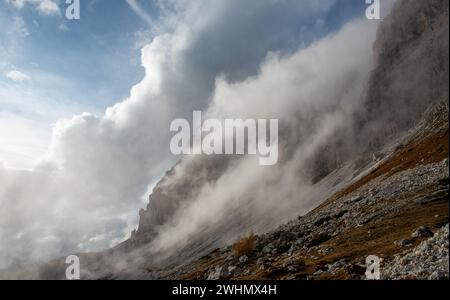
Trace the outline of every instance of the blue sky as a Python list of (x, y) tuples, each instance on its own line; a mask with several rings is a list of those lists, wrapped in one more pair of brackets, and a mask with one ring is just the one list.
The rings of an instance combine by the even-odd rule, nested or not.
[[(50, 143), (52, 126), (58, 119), (66, 118), (85, 112), (102, 115), (105, 109), (127, 97), (131, 87), (140, 81), (144, 75), (144, 70), (140, 64), (140, 47), (151, 40), (152, 27), (148, 20), (158, 20), (159, 13), (157, 1), (147, 0), (132, 1), (120, 0), (81, 0), (81, 19), (70, 21), (64, 18), (66, 6), (65, 1), (51, 0), (0, 0), (0, 161), (8, 167), (19, 168), (30, 168), (36, 159), (44, 153)], [(308, 21), (306, 17), (298, 24), (302, 42), (305, 46), (312, 41), (338, 28), (351, 17), (364, 13), (364, 0), (338, 0), (331, 9), (319, 20), (310, 20), (325, 28), (313, 32), (301, 32), (301, 26)], [(59, 10), (42, 10), (39, 3), (53, 1)], [(294, 39), (293, 51), (298, 47), (298, 39)], [(139, 4), (139, 10), (133, 9), (132, 3)]]

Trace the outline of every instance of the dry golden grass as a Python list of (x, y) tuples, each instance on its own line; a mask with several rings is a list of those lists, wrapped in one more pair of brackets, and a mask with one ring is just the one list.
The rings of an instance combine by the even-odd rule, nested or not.
[(256, 248), (256, 237), (254, 233), (252, 233), (248, 236), (242, 238), (236, 242), (233, 246), (234, 253), (236, 257), (240, 257), (244, 255), (249, 256), (255, 252)]

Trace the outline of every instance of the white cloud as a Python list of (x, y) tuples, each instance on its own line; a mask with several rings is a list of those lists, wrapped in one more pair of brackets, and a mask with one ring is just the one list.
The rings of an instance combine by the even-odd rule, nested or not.
[(31, 77), (24, 73), (20, 71), (16, 70), (12, 70), (5, 73), (5, 77), (15, 82), (17, 82), (21, 83), (31, 81)]
[(53, 0), (41, 0), (37, 5), (37, 7), (36, 7), (39, 12), (45, 15), (56, 15), (60, 14), (60, 10), (58, 4)]

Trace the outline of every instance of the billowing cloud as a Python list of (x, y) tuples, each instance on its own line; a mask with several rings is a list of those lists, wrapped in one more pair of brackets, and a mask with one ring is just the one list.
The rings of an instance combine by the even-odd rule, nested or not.
[[(358, 90), (361, 75), (367, 70), (374, 25), (361, 22), (350, 25), (339, 35), (331, 36), (303, 51), (304, 46), (325, 35), (328, 26), (324, 20), (318, 23), (334, 4), (335, 0), (250, 0), (182, 1), (169, 0), (158, 2), (162, 16), (156, 24), (152, 41), (142, 49), (142, 64), (145, 69), (145, 76), (141, 82), (132, 88), (127, 99), (107, 109), (103, 117), (86, 113), (67, 120), (60, 120), (55, 126), (50, 149), (31, 171), (0, 169), (0, 266), (32, 258), (39, 260), (80, 251), (87, 251), (109, 247), (126, 237), (136, 226), (139, 208), (145, 205), (148, 191), (177, 158), (171, 155), (169, 145), (170, 138), (169, 125), (173, 119), (183, 117), (188, 118), (195, 109), (206, 110), (210, 106), (210, 114), (226, 115), (234, 111), (245, 116), (281, 115), (292, 110), (310, 112), (306, 107), (326, 107), (333, 108), (349, 94), (350, 101)], [(339, 123), (343, 116), (331, 113), (327, 119), (330, 124)], [(204, 208), (205, 197), (201, 197), (188, 209)], [(222, 178), (224, 188), (230, 185), (233, 172)], [(168, 230), (176, 230), (189, 215), (185, 215)], [(325, 127), (319, 137), (326, 136), (331, 125)], [(168, 245), (167, 236), (161, 236), (161, 245)], [(216, 210), (222, 206), (226, 198), (220, 198)], [(220, 191), (211, 186), (212, 192), (218, 195)], [(246, 190), (243, 185), (236, 193)]]

